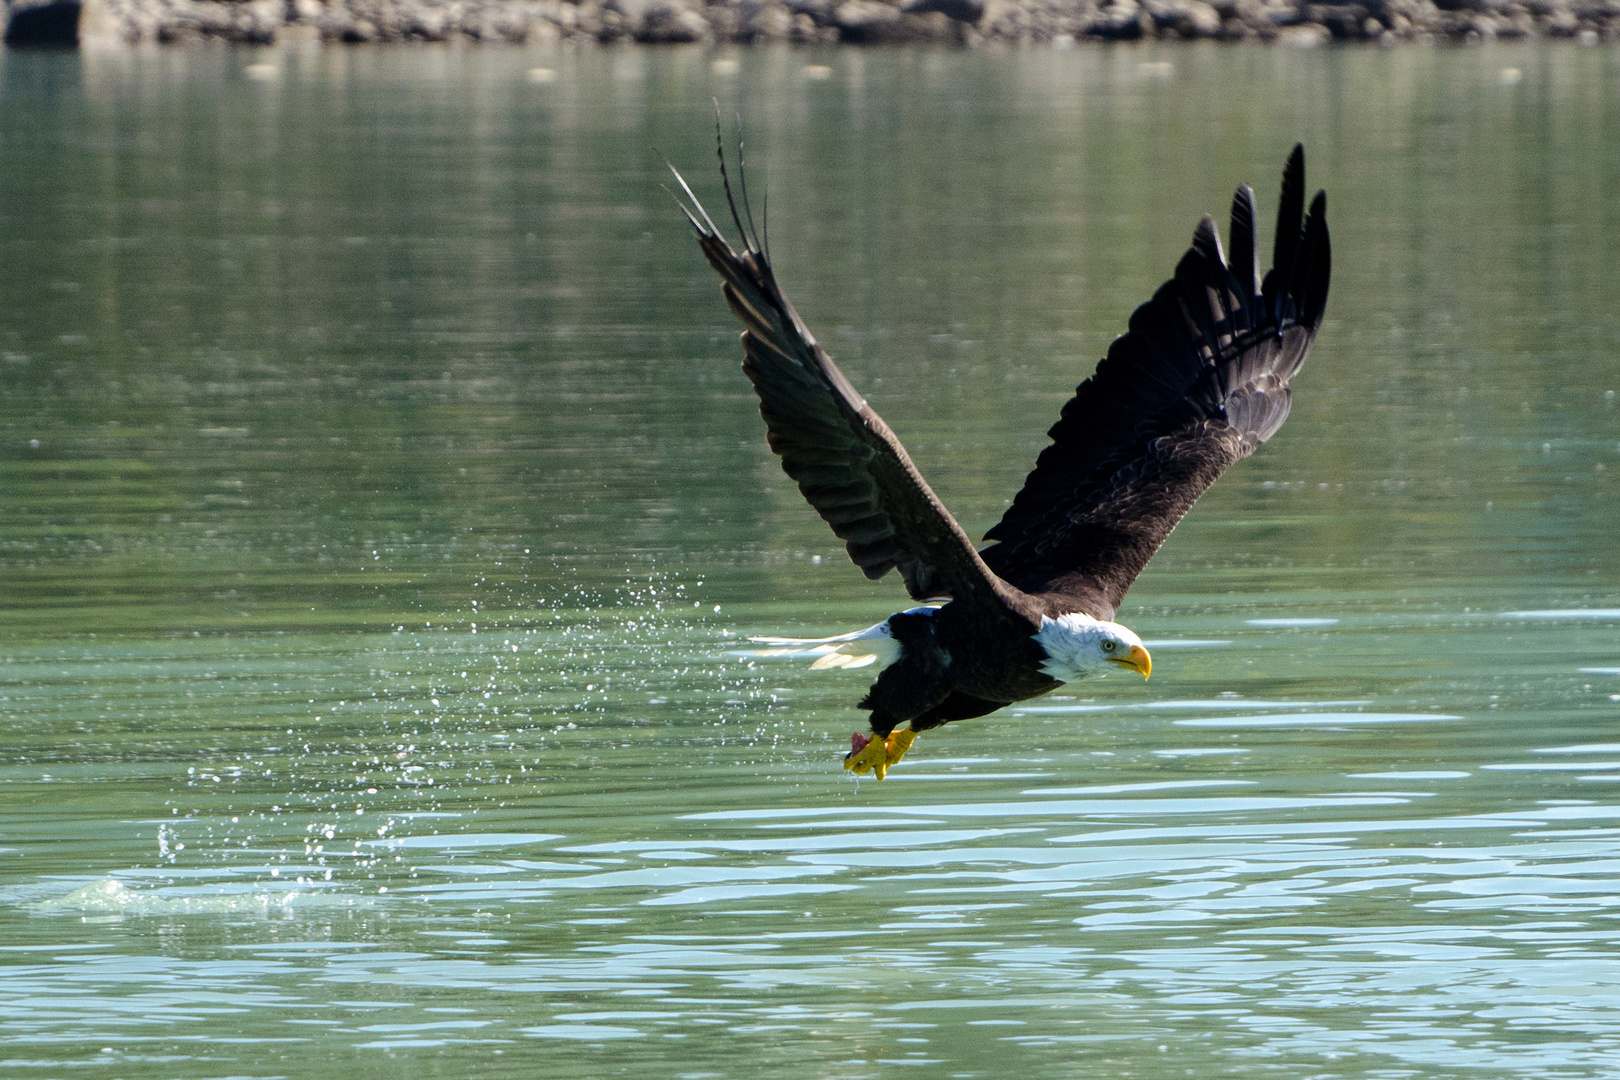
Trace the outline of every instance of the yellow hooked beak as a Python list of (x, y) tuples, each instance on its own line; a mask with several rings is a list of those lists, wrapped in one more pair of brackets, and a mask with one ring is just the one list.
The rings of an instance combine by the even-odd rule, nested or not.
[(1151, 656), (1145, 648), (1140, 645), (1133, 645), (1127, 656), (1110, 658), (1110, 662), (1130, 667), (1140, 672), (1146, 679), (1150, 678), (1152, 666)]

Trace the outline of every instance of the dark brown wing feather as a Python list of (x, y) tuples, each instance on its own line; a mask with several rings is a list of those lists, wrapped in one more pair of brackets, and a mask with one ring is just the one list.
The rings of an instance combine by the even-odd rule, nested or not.
[(1047, 447), (1005, 516), (985, 537), (997, 543), (981, 552), (990, 569), (1025, 592), (1064, 592), (1097, 617), (1110, 618), (1137, 575), (1198, 497), (1228, 466), (1247, 456), (1281, 426), (1290, 408), (1289, 380), (1298, 371), (1322, 321), (1332, 260), (1322, 192), (1317, 194), (1303, 222), (1304, 163), (1302, 147), (1296, 146), (1284, 171), (1273, 266), (1261, 283), (1257, 274), (1254, 197), (1247, 185), (1238, 189), (1232, 207), (1231, 264), (1223, 257), (1213, 220), (1203, 219), (1173, 278), (1132, 314), (1128, 328), (1064, 408)]
[(811, 505), (845, 543), (850, 557), (871, 580), (898, 568), (912, 597), (921, 600), (946, 597), (992, 599), (1004, 590), (979, 557), (972, 542), (930, 489), (891, 430), (858, 394), (806, 328), (778, 287), (768, 256), (753, 231), (744, 227), (727, 179), (725, 192), (744, 247), (739, 253), (728, 245), (678, 172), (671, 168), (693, 207), (682, 205), (706, 257), (722, 278), (725, 297), (743, 323), (744, 369), (758, 393), (769, 444)]

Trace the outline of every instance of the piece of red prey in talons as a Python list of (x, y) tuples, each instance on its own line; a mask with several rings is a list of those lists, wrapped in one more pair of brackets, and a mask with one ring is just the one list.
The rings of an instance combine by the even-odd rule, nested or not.
[(910, 747), (917, 733), (909, 728), (901, 728), (890, 732), (886, 738), (869, 737), (858, 732), (852, 734), (851, 751), (844, 757), (844, 768), (859, 775), (871, 772), (880, 780), (884, 779), (888, 768), (899, 761)]

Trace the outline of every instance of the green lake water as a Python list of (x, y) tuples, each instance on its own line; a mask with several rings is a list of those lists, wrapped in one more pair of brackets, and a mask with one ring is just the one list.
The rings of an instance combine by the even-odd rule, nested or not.
[[(35, 1078), (501, 1077), (1614, 1077), (1620, 1041), (1620, 53), (1562, 45), (1439, 50), (1077, 49), (1065, 52), (740, 52), (734, 73), (701, 49), (574, 52), (206, 49), (0, 56), (0, 1076)], [(907, 602), (897, 580), (864, 582), (770, 457), (717, 284), (664, 191), (657, 148), (714, 204), (713, 97), (745, 119), (755, 198), (769, 190), (770, 240), (789, 296), (975, 536), (1000, 517), (1063, 400), (1240, 180), (1256, 185), (1269, 238), (1279, 166), (1296, 138), (1328, 196), (1336, 265), (1328, 316), (1281, 433), (1208, 493), (1139, 580), (1120, 615), (1155, 648), (1153, 681), (1114, 677), (927, 735), (882, 785), (840, 770), (868, 676), (749, 656), (749, 634), (828, 634), (873, 623)]]

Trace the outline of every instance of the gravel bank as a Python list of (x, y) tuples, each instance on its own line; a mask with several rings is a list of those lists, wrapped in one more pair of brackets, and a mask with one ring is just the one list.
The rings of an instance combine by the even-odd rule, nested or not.
[[(1368, 0), (1356, 3), (1299, 3), (1286, 0), (83, 0), (82, 33), (104, 39), (169, 42), (201, 37), (262, 44), (289, 37), (354, 43), (465, 39), (479, 42), (528, 43), (561, 40), (595, 43), (771, 42), (872, 44), (943, 43), (970, 47), (993, 42), (1058, 46), (1081, 40), (1200, 39), (1310, 46), (1339, 42), (1470, 41), (1515, 38), (1564, 38), (1587, 45), (1620, 38), (1620, 0)], [(76, 6), (81, 0), (56, 0), (48, 5), (13, 0), (11, 23)]]

